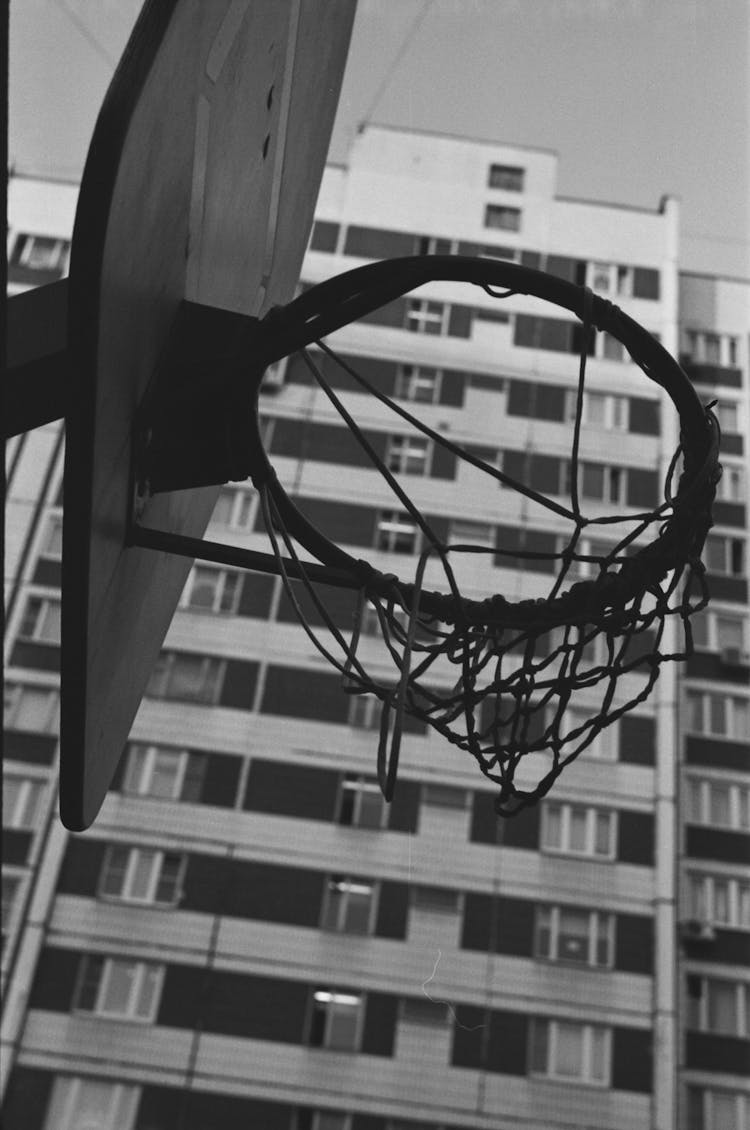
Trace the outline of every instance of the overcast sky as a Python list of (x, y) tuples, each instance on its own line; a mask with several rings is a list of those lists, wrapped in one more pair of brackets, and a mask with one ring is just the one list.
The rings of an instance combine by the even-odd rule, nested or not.
[[(357, 22), (330, 156), (343, 161), (351, 138), (362, 119), (555, 149), (559, 155), (558, 194), (656, 208), (664, 192), (682, 199), (682, 264), (683, 268), (750, 277), (750, 6), (747, 0), (359, 0)], [(78, 179), (99, 104), (140, 4), (139, 0), (11, 0), (10, 160), (18, 171)]]

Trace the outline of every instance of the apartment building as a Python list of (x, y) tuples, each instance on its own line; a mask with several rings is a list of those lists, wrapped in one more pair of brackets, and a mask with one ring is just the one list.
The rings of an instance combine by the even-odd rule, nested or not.
[(697, 1128), (750, 1126), (750, 848), (750, 625), (748, 621), (747, 507), (748, 457), (748, 370), (749, 287), (737, 281), (685, 273), (680, 277), (681, 340), (682, 362), (705, 402), (712, 402), (721, 426), (723, 472), (704, 558), (711, 579), (711, 607), (695, 621), (695, 653), (684, 670), (681, 756), (682, 814), (680, 840), (682, 971), (682, 998), (685, 1125)]
[[(706, 559), (714, 602), (696, 630), (696, 654), (685, 672), (665, 669), (650, 700), (599, 736), (541, 805), (505, 822), (494, 817), (492, 790), (473, 762), (415, 725), (406, 736), (395, 800), (385, 805), (375, 779), (378, 716), (366, 699), (350, 699), (301, 632), (279, 580), (198, 563), (191, 574), (102, 813), (88, 833), (67, 834), (56, 817), (62, 428), (52, 424), (10, 443), (3, 899), (3, 1073), (5, 1125), (33, 1130), (165, 1130), (259, 1126), (290, 1130), (644, 1130), (724, 1130), (748, 1119), (748, 846), (746, 488), (748, 333), (746, 284), (678, 274), (678, 204), (667, 197), (652, 211), (556, 196), (557, 156), (544, 150), (370, 126), (358, 135), (346, 165), (327, 167), (302, 280), (307, 286), (372, 259), (409, 254), (482, 254), (536, 266), (607, 295), (688, 361), (702, 396), (718, 400), (728, 465)], [(335, 349), (374, 384), (462, 446), (512, 473), (521, 459), (539, 491), (563, 495), (580, 349), (574, 325), (556, 308), (519, 295), (500, 302), (475, 287), (436, 282), (335, 335)], [(414, 571), (420, 532), (361, 454), (303, 363), (292, 357), (262, 392), (265, 439), (282, 481), (308, 515), (346, 548), (403, 577)], [(581, 455), (583, 502), (599, 513), (656, 506), (678, 437), (674, 409), (613, 339), (601, 333), (589, 362)], [(496, 546), (521, 539), (545, 552), (560, 543), (560, 523), (411, 432), (384, 405), (325, 369), (339, 395), (441, 536)], [(10, 282), (20, 288), (64, 270), (72, 219), (68, 187), (16, 180), (11, 189)], [(543, 596), (553, 579), (542, 558), (518, 568), (492, 555), (459, 566), (468, 595)], [(267, 548), (253, 488), (235, 483), (223, 489), (207, 536), (251, 548)], [(332, 592), (329, 603), (343, 627), (352, 608), (349, 598)], [(363, 647), (377, 663), (378, 645), (366, 620)]]

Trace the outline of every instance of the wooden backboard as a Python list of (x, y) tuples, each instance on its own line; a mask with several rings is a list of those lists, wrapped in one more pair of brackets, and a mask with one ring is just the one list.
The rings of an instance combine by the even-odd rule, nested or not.
[[(184, 558), (127, 545), (133, 420), (182, 299), (256, 316), (293, 297), (307, 243), (338, 98), (356, 4), (351, 0), (151, 0), (145, 4), (102, 107), (86, 163), (75, 224), (70, 273), (69, 330), (72, 375), (66, 411), (63, 565), (61, 766), (61, 818), (67, 827), (81, 831), (93, 822), (109, 786), (192, 562)], [(219, 490), (213, 487), (151, 497), (141, 520), (145, 526), (200, 538), (207, 525)]]

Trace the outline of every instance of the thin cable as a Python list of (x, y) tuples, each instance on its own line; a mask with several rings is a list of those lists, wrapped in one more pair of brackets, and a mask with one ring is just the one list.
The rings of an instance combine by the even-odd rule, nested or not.
[(391, 64), (387, 70), (358, 126), (358, 132), (362, 132), (365, 126), (371, 122), (373, 114), (386, 89), (390, 84), (426, 15), (432, 0), (424, 0), (421, 10), (417, 14), (408, 32)]

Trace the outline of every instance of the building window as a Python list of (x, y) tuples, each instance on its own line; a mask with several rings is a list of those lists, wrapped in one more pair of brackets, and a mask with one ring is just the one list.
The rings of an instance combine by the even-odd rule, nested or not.
[(619, 297), (631, 297), (633, 294), (634, 272), (633, 267), (622, 265), (617, 265), (616, 270), (616, 292)]
[(744, 831), (750, 830), (750, 786), (721, 780), (690, 777), (687, 783), (688, 807), (688, 820), (692, 823)]
[(740, 658), (745, 651), (746, 629), (746, 620), (741, 614), (708, 610), (694, 616), (691, 620), (695, 648), (724, 652), (737, 652)]
[(457, 245), (457, 241), (445, 238), (432, 236), (418, 236), (417, 251), (418, 255), (447, 255), (456, 253)]
[(140, 1087), (71, 1076), (58, 1076), (54, 1081), (44, 1130), (133, 1130), (140, 1094)]
[(608, 810), (565, 803), (553, 802), (545, 805), (542, 810), (542, 850), (557, 853), (572, 854), (591, 857), (613, 859), (615, 854), (615, 837), (616, 813)]
[[(452, 546), (465, 545), (473, 545), (495, 550), (495, 532), (493, 527), (486, 523), (458, 520), (451, 520), (448, 543)], [(482, 554), (483, 558), (487, 559), (487, 555)]]
[(186, 857), (181, 854), (142, 848), (134, 848), (111, 845), (106, 852), (99, 888), (99, 896), (127, 902), (164, 905), (175, 905), (180, 897), (182, 881), (186, 864)]
[[(352, 727), (372, 730), (380, 728), (383, 707), (381, 701), (373, 695), (350, 695), (348, 710), (348, 722)], [(377, 634), (367, 632), (364, 634)]]
[(356, 1050), (359, 1044), (359, 1036), (363, 1013), (363, 1000), (362, 995), (324, 989), (314, 991), (309, 1043), (315, 1047), (322, 1047), (334, 1050)]
[(211, 521), (218, 525), (241, 531), (251, 531), (255, 505), (256, 495), (250, 491), (239, 488), (223, 487), (220, 491), (212, 516)]
[(750, 878), (698, 872), (689, 872), (687, 878), (687, 898), (689, 917), (700, 922), (710, 923), (717, 926), (750, 930)]
[(614, 294), (616, 283), (616, 266), (608, 262), (597, 261), (588, 263), (586, 284), (593, 290), (602, 294)]
[(46, 785), (45, 781), (8, 773), (3, 775), (2, 820), (5, 829), (33, 830), (37, 825)]
[(60, 631), (61, 603), (59, 599), (33, 596), (28, 599), (18, 633), (19, 638), (41, 642), (56, 644), (60, 644)]
[(524, 179), (525, 171), (523, 167), (511, 166), (500, 164), (492, 164), (490, 167), (488, 185), (491, 188), (522, 192), (524, 188)]
[[(564, 721), (560, 731), (565, 735), (577, 734), (564, 748), (571, 751), (583, 738), (588, 738), (591, 732), (592, 711), (591, 707), (575, 706), (568, 706), (564, 713)], [(602, 760), (617, 760), (618, 755), (617, 742), (617, 727), (609, 726), (600, 731), (582, 751), (582, 756), (596, 758)], [(556, 708), (548, 705), (544, 723), (548, 726), (554, 722)]]
[(695, 1030), (745, 1038), (750, 1035), (750, 983), (739, 982), (722, 979), (688, 975), (688, 1027)]
[(407, 303), (406, 328), (411, 332), (435, 335), (441, 335), (446, 332), (447, 316), (448, 307), (444, 303), (426, 300), (411, 299)]
[(299, 1110), (297, 1114), (294, 1126), (295, 1130), (352, 1130), (351, 1115), (335, 1111), (323, 1111)]
[(609, 466), (603, 464), (583, 462), (580, 486), (582, 497), (607, 503), (618, 504), (624, 504), (626, 500), (626, 472), (624, 468)]
[(363, 776), (347, 774), (342, 783), (339, 807), (338, 824), (374, 829), (379, 829), (387, 826), (387, 814), (386, 803), (376, 779)]
[(600, 967), (611, 967), (613, 958), (614, 915), (596, 911), (562, 906), (537, 906), (536, 911), (535, 956), (558, 962), (581, 964)]
[(718, 400), (713, 407), (713, 411), (717, 418), (722, 431), (729, 433), (739, 433), (741, 429), (739, 417), (739, 404), (735, 401)]
[(743, 578), (745, 573), (745, 541), (741, 538), (724, 535), (709, 534), (706, 539), (705, 552), (705, 563), (709, 572), (722, 575)]
[(58, 514), (50, 514), (48, 518), (40, 551), (40, 554), (47, 558), (56, 560), (60, 560), (62, 556), (62, 534), (63, 522), (62, 515)]
[[(582, 409), (582, 424), (603, 430), (628, 431), (629, 419), (629, 399), (623, 396), (584, 391)], [(565, 415), (567, 420), (574, 421), (577, 413), (577, 390), (571, 389), (566, 392)]]
[(727, 1090), (688, 1086), (688, 1130), (747, 1130), (750, 1125), (750, 1094)]
[(67, 270), (70, 245), (70, 241), (50, 236), (19, 234), (16, 240), (11, 260), (13, 264), (26, 267), (31, 270), (48, 271), (56, 271), (63, 273)]
[(4, 704), (5, 724), (8, 729), (41, 732), (56, 732), (59, 724), (59, 694), (56, 688), (13, 683), (4, 685)]
[(321, 928), (338, 932), (364, 935), (371, 934), (373, 929), (375, 905), (375, 886), (371, 881), (341, 876), (332, 876), (328, 883)]
[[(582, 535), (578, 540), (573, 551), (575, 555), (571, 560), (566, 576), (569, 580), (595, 578), (601, 573), (600, 561), (609, 556), (614, 548), (613, 544)], [(565, 535), (558, 540), (557, 552), (564, 553), (569, 545), (570, 539)]]
[(535, 1074), (557, 1079), (603, 1085), (608, 1085), (610, 1073), (610, 1031), (604, 1026), (559, 1020), (533, 1019), (531, 1023), (531, 1040), (530, 1071)]
[(406, 365), (400, 365), (397, 371), (395, 393), (396, 397), (412, 402), (433, 404), (438, 402), (440, 393), (441, 378), (442, 374), (438, 369), (426, 366)]
[(685, 335), (686, 351), (690, 360), (697, 364), (704, 364), (725, 367), (736, 367), (738, 357), (737, 338), (731, 335), (705, 331), (687, 330)]
[(127, 751), (127, 761), (123, 782), (123, 792), (135, 795), (175, 800), (194, 803), (200, 800), (207, 763), (207, 755), (164, 746), (132, 744)]
[(397, 435), (389, 437), (386, 459), (387, 466), (390, 472), (423, 476), (429, 474), (429, 459), (431, 448), (430, 441), (424, 437)]
[(487, 204), (485, 210), (484, 227), (509, 231), (519, 231), (521, 224), (521, 209), (492, 204)]
[(151, 1022), (155, 1018), (164, 971), (163, 966), (147, 962), (111, 958), (95, 955), (89, 955), (84, 958), (75, 997), (74, 1008), (102, 1016)]
[(5, 940), (9, 937), (14, 925), (14, 914), (17, 904), (22, 880), (21, 876), (8, 873), (3, 869), (2, 880), (2, 899), (0, 913), (0, 926), (2, 933), (2, 950), (4, 951)]
[(750, 738), (750, 700), (732, 696), (691, 690), (687, 692), (687, 725), (690, 732), (739, 740)]
[(739, 465), (723, 462), (722, 467), (722, 475), (717, 485), (717, 499), (728, 502), (737, 503), (744, 503), (746, 499), (745, 477), (744, 468)]
[(213, 612), (236, 613), (243, 577), (243, 573), (202, 565), (193, 565), (181, 599), (181, 605), (192, 610), (203, 610)]
[(159, 657), (147, 685), (146, 695), (151, 697), (205, 703), (215, 703), (218, 699), (225, 665), (225, 661), (218, 658), (175, 652), (163, 652)]
[(376, 543), (375, 548), (382, 551), (407, 554), (415, 554), (418, 550), (418, 533), (417, 524), (407, 512), (401, 511), (388, 510), (380, 512), (376, 529)]

